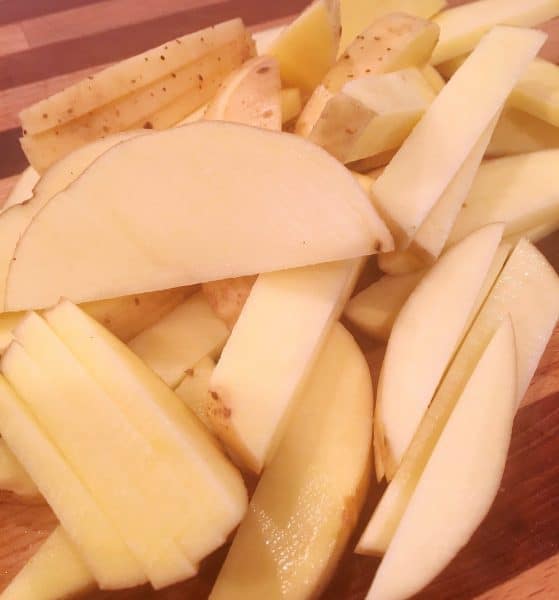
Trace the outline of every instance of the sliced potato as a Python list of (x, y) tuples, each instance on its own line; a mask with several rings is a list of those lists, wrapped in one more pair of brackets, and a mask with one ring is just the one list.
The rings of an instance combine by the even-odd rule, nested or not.
[(437, 94), (443, 89), (446, 83), (444, 77), (440, 74), (438, 70), (431, 65), (427, 63), (422, 69), (422, 73), (425, 79), (431, 87), (433, 91)]
[(29, 166), (23, 171), (15, 184), (6, 200), (0, 209), (0, 214), (12, 206), (21, 204), (30, 199), (33, 195), (33, 191), (40, 178), (39, 174), (33, 167)]
[(434, 22), (439, 25), (441, 32), (440, 39), (433, 53), (431, 61), (435, 65), (464, 54), (472, 50), (483, 36), (493, 27), (497, 25), (506, 25), (530, 27), (542, 23), (559, 15), (559, 9), (556, 0), (478, 0), (445, 10), (434, 18)]
[(246, 62), (241, 68), (234, 72), (223, 82), (220, 90), (217, 94), (209, 103), (204, 116), (205, 119), (231, 121), (271, 130), (277, 131), (281, 130), (282, 119), (280, 94), (281, 84), (278, 63), (274, 58), (267, 56), (260, 56)]
[(312, 3), (287, 27), (281, 32), (279, 36), (265, 52), (278, 60), (282, 82), (287, 87), (297, 87), (306, 96), (310, 95), (336, 60), (341, 31), (338, 0), (317, 0)]
[(202, 292), (198, 292), (175, 308), (164, 317), (132, 339), (128, 344), (132, 351), (144, 361), (169, 387), (174, 388), (179, 384), (188, 369), (192, 368), (199, 360), (208, 355), (215, 357), (221, 350), (227, 339), (229, 332), (224, 323), (215, 315)]
[(449, 244), (455, 243), (477, 228), (491, 222), (501, 222), (505, 224), (505, 235), (513, 235), (531, 228), (558, 222), (559, 218), (558, 176), (559, 149), (497, 159), (483, 163), (475, 179), (471, 190), (459, 215), (449, 239)]
[(351, 44), (326, 75), (305, 106), (296, 124), (296, 133), (305, 137), (309, 134), (331, 96), (340, 91), (344, 85), (351, 80), (372, 74), (378, 74), (421, 65), (427, 62), (438, 38), (438, 27), (432, 23), (419, 18), (401, 14), (390, 14), (375, 22), (362, 32), (356, 40)]
[(13, 454), (4, 440), (0, 439), (0, 491), (8, 491), (23, 497), (36, 497), (40, 495), (37, 487)]
[(182, 380), (175, 390), (175, 392), (185, 403), (206, 427), (210, 431), (212, 431), (212, 424), (209, 415), (209, 411), (212, 405), (212, 400), (210, 392), (210, 383), (211, 377), (215, 368), (215, 362), (212, 357), (206, 356), (199, 361), (191, 368), (186, 371)]
[(195, 64), (204, 57), (245, 36), (246, 32), (241, 19), (234, 19), (187, 35), (122, 61), (94, 75), (82, 80), (58, 93), (29, 107), (19, 114), (24, 132), (30, 135), (57, 128), (124, 97), (177, 72), (188, 65)]
[(349, 301), (344, 311), (344, 316), (354, 325), (371, 337), (384, 341), (388, 340), (393, 325), (400, 310), (424, 275), (424, 271), (418, 271), (410, 274), (395, 276), (385, 275), (355, 296)]
[(554, 148), (559, 148), (559, 128), (553, 126), (522, 111), (510, 108), (505, 108), (498, 122), (492, 138), (487, 150), (487, 157), (500, 157), (533, 152)]
[(386, 74), (366, 76), (347, 83), (343, 86), (342, 91), (332, 97), (327, 103), (320, 117), (309, 134), (308, 139), (321, 146), (342, 162), (348, 163), (379, 155), (398, 147), (416, 125), (435, 96), (419, 70), (411, 68)]
[(202, 283), (202, 289), (210, 305), (218, 317), (226, 323), (229, 328), (233, 328), (251, 291), (253, 285), (256, 280), (256, 276), (239, 277)]
[[(402, 145), (381, 176), (373, 185), (372, 191), (374, 203), (391, 229), (399, 251), (406, 248), (444, 193), (501, 107), (526, 68), (542, 46), (546, 38), (543, 33), (534, 30), (509, 27), (497, 27), (488, 33), (429, 107), (425, 115)], [(436, 148), (436, 157), (425, 150), (427, 148)], [(503, 63), (503, 47), (507, 47), (507, 60)], [(457, 109), (462, 115), (456, 119)]]
[(427, 19), (432, 17), (446, 7), (446, 0), (341, 0), (340, 4), (342, 32), (339, 55), (348, 47), (363, 30), (375, 21), (390, 13), (403, 13)]
[(412, 252), (408, 249), (403, 251), (396, 251), (379, 254), (378, 259), (379, 268), (385, 273), (392, 275), (401, 275), (411, 273), (425, 268), (425, 263)]
[(290, 421), (275, 458), (266, 469), (251, 500), (247, 514), (238, 531), (210, 596), (211, 600), (245, 600), (318, 598), (332, 574), (358, 518), (370, 474), (370, 451), (372, 432), (372, 386), (368, 366), (359, 348), (349, 333), (339, 324), (335, 324), (319, 356)]
[[(35, 135), (26, 135), (21, 140), (22, 146), (31, 164), (41, 172), (72, 151), (87, 143), (111, 134), (140, 126), (149, 129), (155, 128), (150, 118), (162, 110), (157, 117), (158, 128), (171, 126), (207, 102), (214, 94), (225, 77), (251, 55), (253, 49), (244, 32), (240, 32), (237, 39), (199, 58), (195, 63), (189, 64), (164, 78), (141, 88), (136, 92), (62, 125)], [(175, 110), (178, 102), (180, 111)], [(172, 115), (168, 112), (172, 108)]]
[(288, 123), (298, 117), (302, 109), (302, 99), (300, 90), (297, 88), (285, 88), (281, 90), (281, 100), (282, 124)]

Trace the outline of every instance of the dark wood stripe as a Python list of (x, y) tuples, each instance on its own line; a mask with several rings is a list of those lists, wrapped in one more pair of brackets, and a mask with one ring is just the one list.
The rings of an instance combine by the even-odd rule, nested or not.
[[(559, 393), (522, 408), (517, 416), (507, 465), (500, 491), (488, 516), (468, 544), (439, 578), (414, 600), (469, 600), (537, 565), (559, 552), (559, 465), (557, 461), (557, 441), (559, 434)], [(342, 565), (324, 597), (325, 600), (360, 600), (365, 596), (379, 562), (376, 558), (351, 556), (349, 551)], [(364, 517), (369, 516), (382, 490), (375, 486), (371, 493), (374, 499)]]
[(99, 2), (101, 0), (4, 0), (0, 5), (0, 25), (16, 22), (45, 15)]
[(0, 179), (19, 173), (27, 167), (28, 162), (21, 148), (19, 141), (22, 131), (18, 128), (0, 132)]
[(306, 4), (307, 0), (285, 0), (280, 3), (261, 2), (260, 0), (236, 0), (231, 2), (188, 10), (156, 19), (86, 37), (61, 42), (16, 53), (0, 58), (0, 90), (14, 87), (81, 69), (90, 66), (112, 62), (136, 54), (180, 35), (200, 29), (231, 18), (242, 17), (247, 25), (253, 25), (295, 14)]

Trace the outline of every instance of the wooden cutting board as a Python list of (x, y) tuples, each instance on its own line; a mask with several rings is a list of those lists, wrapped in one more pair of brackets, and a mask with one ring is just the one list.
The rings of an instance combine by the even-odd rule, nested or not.
[[(0, 206), (26, 163), (18, 143), (19, 131), (17, 113), (24, 107), (58, 90), (109, 63), (177, 36), (232, 17), (241, 16), (252, 29), (258, 30), (282, 23), (306, 5), (304, 0), (141, 0), (0, 0)], [(547, 350), (517, 417), (508, 463), (501, 490), (487, 519), (468, 545), (438, 579), (419, 598), (427, 600), (460, 600), (479, 598), (497, 600), (559, 600), (559, 328)], [(56, 519), (43, 503), (27, 503), (0, 491), (0, 591), (7, 584), (55, 526)], [(198, 578), (158, 593), (145, 589), (109, 594), (92, 594), (90, 598), (125, 599), (155, 598), (162, 600), (206, 598), (227, 549), (222, 549), (205, 561)], [(324, 597), (333, 600), (358, 600), (364, 598), (379, 560), (354, 555), (349, 550)], [(551, 37), (542, 54), (559, 62), (559, 25), (557, 21), (543, 26)], [(555, 267), (559, 269), (559, 236), (551, 236), (540, 245)], [(362, 521), (366, 521), (383, 488), (372, 487)], [(378, 370), (378, 352), (373, 349), (369, 353), (372, 370)], [(449, 4), (461, 4), (464, 0), (451, 0)]]

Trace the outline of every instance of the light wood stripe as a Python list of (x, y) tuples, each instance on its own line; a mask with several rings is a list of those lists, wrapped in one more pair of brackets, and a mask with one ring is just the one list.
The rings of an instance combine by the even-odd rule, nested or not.
[(527, 600), (534, 598), (548, 599), (550, 600), (559, 598), (559, 555), (555, 555), (542, 563), (526, 571), (520, 575), (500, 585), (477, 597), (480, 600)]
[(189, 10), (216, 4), (223, 4), (223, 0), (143, 0), (139, 2), (135, 0), (107, 0), (93, 5), (89, 5), (56, 13), (50, 15), (28, 20), (22, 22), (21, 26), (29, 43), (30, 47), (39, 47), (54, 43), (88, 36), (111, 29), (116, 29)]
[(26, 50), (30, 47), (20, 24), (7, 24), (9, 25), (0, 26), (0, 56), (22, 51)]

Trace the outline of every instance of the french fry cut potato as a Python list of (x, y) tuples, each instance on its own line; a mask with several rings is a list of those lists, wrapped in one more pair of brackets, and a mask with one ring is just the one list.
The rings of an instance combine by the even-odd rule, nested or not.
[(498, 122), (486, 154), (489, 157), (500, 157), (540, 151), (559, 147), (559, 128), (555, 127), (520, 110), (509, 108), (505, 108)]
[(471, 190), (459, 215), (449, 239), (449, 244), (455, 243), (479, 227), (492, 222), (501, 222), (505, 224), (505, 235), (512, 235), (542, 225), (559, 220), (559, 198), (557, 194), (558, 182), (559, 151), (557, 149), (491, 160), (482, 165), (475, 179)]
[(422, 69), (422, 73), (425, 79), (435, 93), (438, 94), (445, 87), (446, 81), (436, 68), (429, 64), (426, 64)]
[(269, 598), (295, 599), (317, 597), (328, 582), (358, 517), (369, 477), (372, 422), (372, 385), (368, 368), (361, 351), (348, 332), (339, 324), (335, 324), (319, 356), (301, 396), (275, 457), (263, 474), (210, 596), (212, 600), (259, 600)]
[(446, 7), (446, 0), (340, 0), (341, 22), (342, 31), (339, 54), (347, 48), (364, 29), (380, 18), (391, 13), (404, 13), (425, 19), (429, 19)]
[(113, 133), (139, 127), (153, 129), (154, 125), (150, 120), (151, 115), (157, 114), (157, 128), (173, 125), (185, 116), (210, 100), (225, 77), (251, 55), (252, 47), (244, 35), (239, 39), (208, 54), (195, 63), (165, 77), (112, 104), (107, 105), (59, 127), (33, 136), (27, 135), (22, 138), (21, 143), (29, 161), (41, 172), (55, 162), (80, 146)]
[(511, 105), (559, 128), (559, 66), (543, 59), (536, 59), (529, 66), (526, 72), (513, 91), (509, 100)]
[[(371, 600), (404, 600), (411, 597), (436, 577), (467, 542), (485, 517), (499, 489), (509, 448), (516, 405), (516, 354), (514, 334), (510, 318), (506, 317), (477, 364), (460, 397), (421, 475), (414, 493), (378, 570), (367, 598)], [(433, 538), (441, 541), (434, 545)], [(437, 508), (433, 510), (435, 500)]]
[(68, 537), (63, 528), (59, 526), (47, 538), (28, 562), (2, 593), (2, 600), (56, 600), (62, 598), (75, 598), (96, 587), (95, 581), (80, 555)]
[(383, 554), (387, 549), (435, 445), (477, 363), (502, 321), (511, 316), (514, 328), (517, 352), (517, 402), (523, 397), (557, 321), (559, 313), (559, 280), (555, 272), (539, 251), (523, 239), (518, 244), (502, 270), (443, 380), (400, 466), (377, 507), (358, 547), (359, 552), (369, 554)]
[(278, 63), (274, 58), (267, 56), (260, 56), (247, 61), (241, 68), (234, 72), (224, 81), (220, 90), (210, 102), (204, 115), (204, 119), (231, 121), (277, 131), (281, 130), (282, 119), (280, 90), (281, 86)]
[(282, 82), (287, 87), (294, 87), (299, 88), (304, 96), (309, 96), (336, 60), (340, 37), (340, 27), (339, 4), (338, 0), (317, 0), (312, 3), (297, 17), (295, 21), (285, 28), (265, 52), (278, 60)]
[(342, 162), (348, 163), (377, 155), (398, 147), (416, 125), (435, 96), (419, 70), (411, 68), (391, 73), (367, 76), (345, 84), (341, 92), (333, 96), (328, 102), (309, 135), (308, 139), (321, 146)]
[(0, 439), (0, 490), (11, 492), (19, 496), (26, 497), (35, 497), (40, 495), (36, 486), (12, 453), (4, 440)]
[(84, 79), (54, 95), (31, 106), (20, 113), (21, 124), (27, 134), (36, 134), (61, 126), (135, 92), (189, 65), (195, 64), (202, 58), (228, 44), (246, 36), (246, 30), (240, 19), (234, 19), (187, 35), (122, 61), (88, 78)]
[(344, 85), (350, 81), (369, 75), (385, 73), (422, 65), (428, 61), (438, 38), (438, 27), (431, 22), (404, 14), (390, 14), (376, 21), (361, 33), (357, 39), (352, 43), (328, 72), (305, 106), (296, 124), (296, 133), (304, 137), (308, 136), (331, 96), (341, 91)]
[(21, 399), (2, 376), (0, 380), (0, 432), (10, 448), (33, 480), (54, 512), (95, 578), (101, 589), (116, 589), (135, 586), (146, 582), (147, 578), (109, 519), (36, 421)]
[(411, 244), (410, 249), (428, 264), (434, 262), (444, 249), (446, 242), (464, 202), (467, 197), (492, 135), (499, 117), (495, 116), (479, 139), (462, 165), (430, 213), (419, 228)]
[(472, 50), (486, 32), (496, 25), (506, 25), (530, 27), (542, 23), (559, 15), (559, 8), (555, 0), (479, 0), (445, 10), (434, 18), (434, 22), (438, 24), (441, 32), (439, 41), (433, 53), (431, 61), (435, 65), (464, 54)]
[(385, 275), (355, 296), (349, 301), (344, 311), (344, 315), (350, 322), (368, 335), (379, 340), (387, 341), (395, 321), (399, 312), (423, 276), (423, 270), (400, 276)]
[[(210, 414), (215, 431), (231, 453), (247, 468), (257, 473), (271, 460), (287, 424), (291, 410), (333, 323), (337, 320), (355, 284), (363, 262), (361, 258), (298, 269), (281, 271), (260, 275), (226, 344), (211, 380), (211, 390), (214, 401)], [(287, 321), (280, 316), (289, 314)]]
[(198, 292), (181, 304), (151, 327), (143, 331), (129, 342), (130, 349), (146, 363), (169, 387), (174, 388), (179, 384), (187, 370), (192, 368), (199, 360), (208, 355), (215, 357), (225, 343), (229, 333), (227, 326), (214, 312), (202, 292)]
[(3, 309), (5, 290), (9, 267), (12, 262), (16, 246), (21, 236), (36, 215), (51, 198), (66, 188), (80, 176), (87, 167), (106, 151), (117, 144), (140, 134), (140, 132), (130, 132), (114, 135), (87, 145), (72, 153), (51, 167), (41, 178), (34, 188), (32, 199), (20, 205), (16, 205), (0, 214), (0, 305)]
[(20, 204), (28, 200), (32, 197), (35, 186), (39, 180), (40, 176), (33, 167), (29, 166), (23, 171), (0, 210), (0, 214), (12, 206)]
[[(383, 437), (379, 440), (384, 448), (383, 466), (389, 477), (394, 473), (411, 441), (447, 367), (450, 363), (465, 333), (465, 329), (502, 237), (503, 225), (493, 224), (473, 233), (461, 243), (450, 249), (424, 276), (398, 314), (389, 339), (379, 382), (375, 422), (376, 431)], [(476, 265), (476, 269), (470, 269), (470, 260)]]
[[(372, 191), (373, 201), (393, 232), (399, 250), (406, 248), (470, 154), (484, 132), (496, 115), (525, 69), (544, 43), (546, 35), (538, 31), (508, 27), (497, 27), (488, 33), (432, 103), (423, 117), (373, 186)], [(503, 53), (506, 49), (507, 61), (503, 65)], [(459, 112), (462, 118), (453, 118)], [(425, 148), (432, 148), (431, 152), (425, 152)]]
[[(10, 272), (5, 307), (9, 311), (54, 305), (61, 296), (79, 302), (118, 296), (355, 257), (392, 249), (392, 238), (367, 197), (347, 169), (321, 149), (296, 136), (229, 123), (205, 121), (142, 136), (117, 145), (95, 162), (68, 190), (53, 197), (33, 221), (20, 240)], [(213, 237), (208, 245), (208, 231)]]

